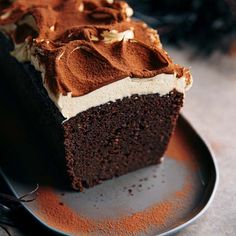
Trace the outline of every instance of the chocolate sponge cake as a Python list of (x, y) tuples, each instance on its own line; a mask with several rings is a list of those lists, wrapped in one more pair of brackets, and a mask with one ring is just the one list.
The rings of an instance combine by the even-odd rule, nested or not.
[(47, 129), (49, 142), (55, 149), (53, 158), (60, 163), (64, 163), (71, 181), (72, 187), (77, 190), (93, 186), (104, 180), (113, 178), (149, 165), (158, 164), (163, 156), (176, 123), (183, 102), (185, 91), (191, 86), (192, 80), (188, 69), (173, 63), (161, 44), (157, 32), (149, 27), (143, 22), (131, 18), (133, 11), (126, 2), (113, 0), (38, 0), (32, 1), (24, 0), (0, 1), (0, 15), (1, 45), (12, 43), (12, 46), (4, 47), (3, 52), (12, 64), (14, 71), (23, 70), (26, 75), (24, 79), (13, 82), (21, 95), (27, 97), (33, 111), (37, 113), (40, 125)]

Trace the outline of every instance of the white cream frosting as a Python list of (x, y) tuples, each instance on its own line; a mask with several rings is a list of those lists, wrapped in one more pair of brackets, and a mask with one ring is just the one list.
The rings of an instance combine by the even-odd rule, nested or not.
[(51, 97), (60, 109), (64, 117), (68, 119), (74, 116), (79, 113), (87, 110), (92, 107), (100, 106), (109, 102), (115, 102), (116, 100), (131, 96), (136, 94), (139, 95), (155, 94), (157, 93), (161, 96), (165, 95), (169, 93), (174, 89), (183, 94), (189, 87), (186, 83), (186, 77), (178, 78), (173, 74), (160, 74), (152, 78), (146, 79), (142, 79), (132, 78), (128, 77), (97, 89), (94, 91), (82, 96), (76, 97), (71, 97), (71, 93), (68, 93), (67, 96), (60, 95), (58, 98), (54, 97), (54, 98)]

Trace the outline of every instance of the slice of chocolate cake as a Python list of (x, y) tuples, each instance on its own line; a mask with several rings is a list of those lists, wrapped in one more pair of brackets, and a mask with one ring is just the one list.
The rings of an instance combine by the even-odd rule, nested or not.
[(15, 73), (23, 68), (26, 77), (20, 80), (15, 76), (15, 85), (20, 94), (27, 97), (32, 108), (38, 115), (42, 129), (48, 130), (47, 137), (55, 148), (54, 160), (65, 164), (74, 189), (81, 190), (85, 187), (93, 186), (104, 180), (113, 178), (149, 165), (160, 163), (174, 129), (184, 97), (185, 92), (191, 85), (192, 81), (189, 70), (173, 63), (160, 43), (157, 31), (150, 28), (143, 22), (131, 19), (133, 11), (124, 1), (102, 0), (37, 0), (33, 1), (26, 0), (2, 1), (0, 5), (0, 28), (5, 37), (1, 37), (1, 45), (6, 44), (7, 40), (13, 43), (14, 47), (11, 52), (12, 58), (7, 55), (11, 49), (3, 46), (6, 58), (10, 58), (8, 62)]

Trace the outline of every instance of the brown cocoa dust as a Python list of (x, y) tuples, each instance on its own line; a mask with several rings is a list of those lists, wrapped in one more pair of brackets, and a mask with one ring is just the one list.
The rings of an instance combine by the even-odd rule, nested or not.
[(37, 201), (40, 210), (38, 213), (40, 218), (48, 225), (64, 232), (75, 235), (81, 235), (93, 233), (93, 235), (136, 235), (142, 232), (147, 232), (151, 229), (155, 228), (159, 230), (163, 229), (170, 220), (177, 214), (179, 210), (188, 205), (188, 196), (192, 189), (191, 185), (188, 181), (181, 190), (176, 192), (166, 200), (160, 203), (154, 205), (142, 211), (120, 217), (119, 218), (98, 220), (88, 218), (80, 215), (64, 204), (60, 205), (60, 198), (49, 188), (40, 189)]
[(193, 145), (188, 139), (189, 138), (184, 129), (178, 126), (177, 126), (168, 146), (168, 148), (165, 155), (169, 158), (173, 159), (185, 165), (190, 168), (191, 168), (192, 171), (197, 171), (198, 169), (198, 164), (196, 160), (197, 156), (197, 153), (195, 153), (196, 147), (193, 147), (194, 143)]

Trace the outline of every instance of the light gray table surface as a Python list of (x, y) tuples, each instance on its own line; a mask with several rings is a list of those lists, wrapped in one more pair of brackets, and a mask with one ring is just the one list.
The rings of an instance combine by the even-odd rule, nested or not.
[(220, 173), (220, 179), (216, 195), (212, 204), (206, 213), (196, 222), (177, 235), (182, 236), (221, 236), (225, 235), (236, 236), (236, 57), (229, 57), (216, 54), (207, 59), (207, 58), (190, 59), (190, 54), (185, 52), (173, 49), (169, 49), (168, 51), (175, 61), (186, 66), (191, 66), (191, 70), (194, 80), (193, 88), (187, 94), (183, 113), (191, 123), (206, 140), (212, 148), (215, 154)]

